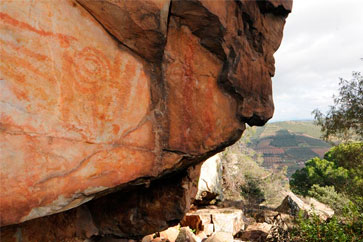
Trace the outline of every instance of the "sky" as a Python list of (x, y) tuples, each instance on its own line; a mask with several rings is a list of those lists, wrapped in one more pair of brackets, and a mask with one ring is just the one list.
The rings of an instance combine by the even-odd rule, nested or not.
[(312, 110), (318, 108), (325, 113), (333, 103), (333, 94), (338, 94), (339, 76), (348, 80), (352, 79), (352, 71), (358, 71), (363, 72), (363, 20), (363, 0), (294, 0), (292, 12), (287, 19), (284, 31), (284, 36), (279, 50), (275, 53), (276, 69), (275, 75), (272, 79), (275, 108), (274, 118), (269, 122), (291, 120), (313, 120)]

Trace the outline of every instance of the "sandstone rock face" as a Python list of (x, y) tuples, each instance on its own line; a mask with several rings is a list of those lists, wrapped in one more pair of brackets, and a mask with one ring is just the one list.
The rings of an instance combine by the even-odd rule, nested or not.
[(160, 62), (162, 58), (164, 46), (166, 42), (167, 24), (169, 13), (170, 0), (156, 0), (134, 1), (123, 1), (105, 0), (101, 1), (87, 0), (76, 0), (84, 7), (113, 35), (124, 45), (140, 55), (150, 61)]
[[(236, 141), (240, 136), (246, 122), (252, 125), (262, 125), (273, 115), (271, 77), (274, 73), (273, 54), (280, 44), (284, 23), (292, 5), (290, 1), (208, 1), (182, 1), (156, 0), (114, 1), (110, 0), (92, 1), (87, 0), (41, 1), (10, 0), (0, 2), (0, 49), (1, 53), (0, 72), (0, 166), (0, 224), (4, 226), (68, 210), (103, 195), (138, 184), (146, 184), (167, 174), (172, 174), (202, 161)], [(126, 212), (110, 205), (108, 213), (103, 214), (91, 204), (87, 206), (97, 230), (112, 233), (128, 234), (112, 229), (123, 219), (117, 215)], [(94, 203), (106, 207), (110, 204), (128, 200), (124, 197), (116, 199), (106, 197)], [(144, 233), (170, 224), (160, 221), (139, 232)], [(77, 219), (74, 211), (63, 215), (70, 224)], [(139, 209), (147, 203), (132, 203), (128, 208)], [(190, 202), (186, 202), (179, 211), (184, 211)], [(106, 214), (118, 218), (109, 221)], [(196, 195), (184, 190), (181, 194)], [(181, 181), (174, 186), (183, 186)]]
[(98, 241), (104, 238), (106, 242), (110, 237), (123, 238), (131, 238), (141, 239), (144, 235), (153, 233), (178, 224), (188, 210), (192, 201), (189, 199), (196, 195), (197, 189), (197, 182), (201, 165), (189, 167), (187, 170), (177, 174), (172, 177), (168, 177), (155, 181), (147, 187), (140, 185), (130, 188), (126, 191), (116, 192), (91, 201), (76, 208), (60, 213), (35, 219), (19, 224), (3, 227), (1, 231), (1, 241), (14, 241), (15, 238), (24, 242), (57, 241), (81, 241), (94, 238), (90, 241)]
[(130, 53), (121, 49), (103, 28), (80, 6), (70, 1), (43, 1), (33, 4), (28, 1), (2, 1), (0, 9), (3, 11), (0, 16), (1, 30), (1, 164), (1, 194), (0, 207), (1, 221), (3, 225), (15, 223), (69, 209), (90, 200), (96, 193), (141, 177), (156, 174), (155, 134), (152, 123), (150, 81), (142, 62)]

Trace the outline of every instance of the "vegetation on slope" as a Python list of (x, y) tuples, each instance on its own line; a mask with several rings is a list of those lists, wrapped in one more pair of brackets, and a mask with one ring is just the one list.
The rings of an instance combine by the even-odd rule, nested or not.
[[(223, 160), (226, 178), (225, 185), (231, 196), (240, 197), (249, 204), (260, 205), (264, 200), (267, 205), (278, 204), (272, 202), (282, 190), (286, 191), (289, 189), (286, 183), (286, 165), (288, 165), (291, 176), (290, 187), (296, 194), (313, 197), (334, 209), (335, 215), (331, 218), (324, 220), (316, 214), (309, 215), (301, 213), (296, 222), (294, 229), (283, 238), (289, 241), (363, 241), (363, 142), (358, 142), (363, 140), (362, 120), (363, 110), (362, 76), (358, 73), (354, 73), (352, 82), (341, 80), (340, 96), (335, 99), (335, 106), (325, 115), (321, 114), (319, 110), (314, 111), (317, 125), (310, 121), (296, 121), (272, 123), (260, 128), (249, 129), (249, 135), (251, 142), (247, 139), (239, 141), (236, 145), (229, 148), (223, 153)], [(331, 144), (320, 140), (321, 135), (327, 140), (333, 141), (340, 137), (345, 142), (330, 148)], [(273, 172), (268, 168), (274, 168)], [(263, 153), (263, 158), (259, 153)]]
[(353, 79), (349, 81), (341, 79), (339, 91), (339, 96), (334, 98), (334, 106), (332, 106), (326, 115), (322, 114), (318, 109), (313, 112), (318, 125), (320, 125), (324, 139), (329, 140), (338, 137), (346, 142), (334, 147), (324, 155), (324, 159), (316, 158), (312, 159), (307, 162), (304, 168), (295, 172), (292, 176), (290, 183), (292, 190), (303, 195), (309, 195), (329, 205), (335, 210), (336, 214), (334, 217), (326, 221), (322, 221), (316, 216), (306, 217), (300, 216), (293, 234), (295, 241), (363, 241), (363, 141), (363, 98), (363, 76), (357, 72), (353, 72)]
[(333, 147), (330, 151), (325, 154), (324, 159), (316, 158), (309, 160), (304, 168), (295, 172), (292, 176), (290, 182), (291, 189), (298, 194), (311, 196), (333, 208), (336, 214), (331, 220), (322, 221), (315, 215), (308, 218), (301, 215), (297, 221), (298, 225), (292, 234), (297, 238), (302, 241), (363, 241), (363, 165), (363, 142), (357, 142), (355, 143), (346, 143)]
[(288, 190), (288, 180), (286, 176), (286, 169), (278, 172), (275, 172), (261, 166), (263, 162), (263, 158), (260, 153), (259, 153), (247, 146), (250, 141), (250, 137), (254, 135), (254, 131), (252, 128), (248, 128), (241, 139), (232, 146), (228, 147), (225, 151), (221, 153), (221, 158), (224, 169), (224, 195), (227, 200), (242, 200), (246, 203), (244, 204), (253, 206), (262, 203), (274, 207), (280, 204)]
[(363, 209), (363, 142), (358, 142), (356, 143), (347, 143), (338, 145), (325, 154), (324, 159), (314, 158), (307, 162), (304, 168), (295, 172), (291, 177), (290, 184), (292, 191), (305, 196), (309, 194), (314, 195), (321, 200), (324, 198), (318, 196), (320, 190), (326, 187), (330, 194), (336, 191), (340, 194), (347, 197), (357, 205)]

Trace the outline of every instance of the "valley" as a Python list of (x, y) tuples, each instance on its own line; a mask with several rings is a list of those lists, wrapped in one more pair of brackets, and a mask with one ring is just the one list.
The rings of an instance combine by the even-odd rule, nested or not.
[(321, 134), (320, 127), (316, 126), (312, 121), (283, 121), (279, 122), (269, 123), (262, 127), (253, 128), (249, 134), (250, 136), (250, 140), (249, 147), (259, 153), (263, 156), (263, 161), (262, 166), (269, 169), (276, 170), (281, 170), (287, 167), (287, 176), (289, 177), (298, 169), (302, 168), (307, 160), (316, 157), (322, 158), (332, 145), (320, 139)]

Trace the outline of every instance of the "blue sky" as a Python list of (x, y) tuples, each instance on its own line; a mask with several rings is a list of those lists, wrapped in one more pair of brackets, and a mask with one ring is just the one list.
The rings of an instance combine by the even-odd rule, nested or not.
[(363, 0), (295, 0), (292, 12), (287, 19), (284, 32), (284, 36), (279, 50), (275, 53), (276, 67), (276, 73), (273, 79), (273, 86), (275, 109), (275, 113), (272, 121), (312, 119), (311, 111), (317, 108), (325, 112), (333, 102), (332, 95), (337, 94), (339, 78), (351, 79), (352, 71), (363, 71), (363, 27)]

